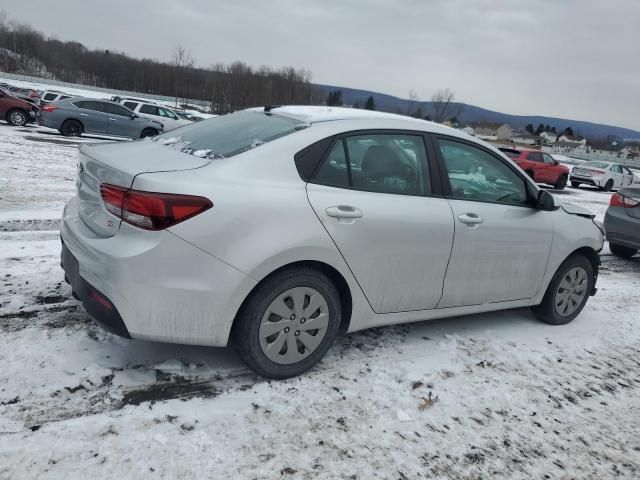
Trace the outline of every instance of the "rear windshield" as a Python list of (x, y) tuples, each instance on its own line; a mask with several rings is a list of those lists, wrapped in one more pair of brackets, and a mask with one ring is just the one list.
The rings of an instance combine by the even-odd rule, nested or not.
[(588, 161), (581, 164), (584, 166), (598, 168), (604, 169), (609, 168), (610, 164), (602, 162), (592, 161)]
[(224, 158), (236, 155), (287, 135), (308, 125), (304, 122), (291, 118), (254, 111), (243, 111), (210, 119), (183, 127), (174, 132), (168, 132), (154, 137), (152, 141), (201, 158)]

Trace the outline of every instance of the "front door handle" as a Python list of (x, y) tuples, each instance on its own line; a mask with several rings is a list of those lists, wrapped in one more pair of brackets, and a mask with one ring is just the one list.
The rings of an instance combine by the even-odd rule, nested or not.
[(82, 113), (80, 113), (80, 116), (86, 116), (84, 117), (88, 116), (88, 114)]
[(113, 118), (109, 118), (110, 121), (117, 121), (117, 119)]
[(363, 217), (363, 212), (358, 208), (346, 205), (327, 207), (325, 211), (328, 216), (340, 219), (341, 218), (347, 218), (352, 219), (359, 218)]
[(481, 217), (474, 213), (466, 213), (458, 216), (459, 221), (465, 224), (470, 225), (475, 225), (483, 223), (483, 219)]

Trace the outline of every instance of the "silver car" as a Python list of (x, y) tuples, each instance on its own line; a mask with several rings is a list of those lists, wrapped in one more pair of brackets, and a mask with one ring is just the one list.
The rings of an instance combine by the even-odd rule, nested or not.
[(297, 375), (318, 363), (340, 331), (351, 332), (370, 327), (531, 306), (542, 321), (556, 325), (573, 321), (594, 292), (603, 240), (602, 228), (584, 208), (557, 205), (553, 196), (540, 189), (507, 157), (489, 145), (456, 130), (421, 120), (364, 110), (321, 107), (266, 107), (214, 118), (142, 142), (81, 146), (76, 195), (65, 208), (62, 223), (62, 261), (67, 281), (95, 319), (119, 335), (139, 339), (223, 347), (231, 340), (243, 360), (259, 374), (276, 379)]
[(37, 113), (37, 121), (38, 125), (56, 129), (66, 136), (79, 136), (83, 134), (106, 135), (136, 139), (154, 136), (163, 131), (163, 124), (159, 122), (140, 117), (130, 110), (123, 106), (107, 100), (75, 97), (54, 102), (43, 106)]

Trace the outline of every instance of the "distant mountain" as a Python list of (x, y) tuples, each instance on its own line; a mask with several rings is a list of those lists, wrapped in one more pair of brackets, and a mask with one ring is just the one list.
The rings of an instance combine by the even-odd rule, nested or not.
[[(530, 123), (535, 127), (542, 124), (554, 127), (559, 131), (570, 126), (574, 132), (588, 138), (605, 138), (611, 135), (617, 137), (628, 140), (640, 140), (640, 132), (631, 129), (582, 121), (543, 116), (523, 115), (513, 115), (494, 111), (463, 103), (456, 103), (463, 108), (458, 120), (463, 123), (490, 122), (508, 123), (512, 128), (523, 128)], [(344, 105), (352, 105), (358, 102), (363, 106), (369, 96), (373, 97), (377, 110), (398, 113), (406, 113), (409, 100), (389, 95), (371, 91), (326, 85), (314, 85), (325, 94), (332, 90), (341, 90)], [(430, 110), (431, 102), (419, 102), (419, 106), (426, 115)]]

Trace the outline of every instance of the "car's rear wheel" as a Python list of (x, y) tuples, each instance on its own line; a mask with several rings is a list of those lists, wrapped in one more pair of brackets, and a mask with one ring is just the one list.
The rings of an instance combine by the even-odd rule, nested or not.
[(613, 255), (623, 258), (628, 259), (632, 258), (636, 254), (638, 250), (633, 248), (628, 247), (613, 243), (609, 242), (609, 247)]
[(554, 187), (556, 190), (562, 190), (566, 187), (567, 181), (567, 175), (561, 175), (558, 179)]
[(573, 181), (572, 180), (571, 185), (574, 188), (578, 188), (580, 185), (580, 183), (578, 182)]
[(574, 254), (564, 261), (555, 274), (550, 283), (540, 305), (533, 307), (533, 311), (541, 321), (554, 325), (563, 325), (572, 321), (583, 309), (593, 289), (595, 278), (592, 264), (584, 255)]
[(15, 108), (17, 109), (12, 109), (8, 111), (5, 118), (8, 123), (13, 126), (24, 126), (28, 121), (28, 114), (23, 110)]
[(140, 138), (143, 138), (150, 137), (158, 135), (159, 132), (155, 129), (151, 128), (145, 128), (141, 133)]
[(254, 290), (240, 310), (233, 327), (232, 340), (242, 360), (259, 374), (266, 377), (280, 379), (299, 375), (313, 366), (323, 357), (332, 344), (339, 329), (341, 310), (340, 298), (337, 289), (327, 277), (319, 271), (305, 267), (296, 267), (283, 270), (268, 278)]
[(603, 188), (604, 191), (608, 192), (612, 191), (614, 184), (613, 180), (611, 179), (609, 179)]
[(83, 133), (83, 128), (82, 124), (78, 121), (73, 119), (69, 119), (64, 121), (59, 131), (65, 136), (79, 136)]

